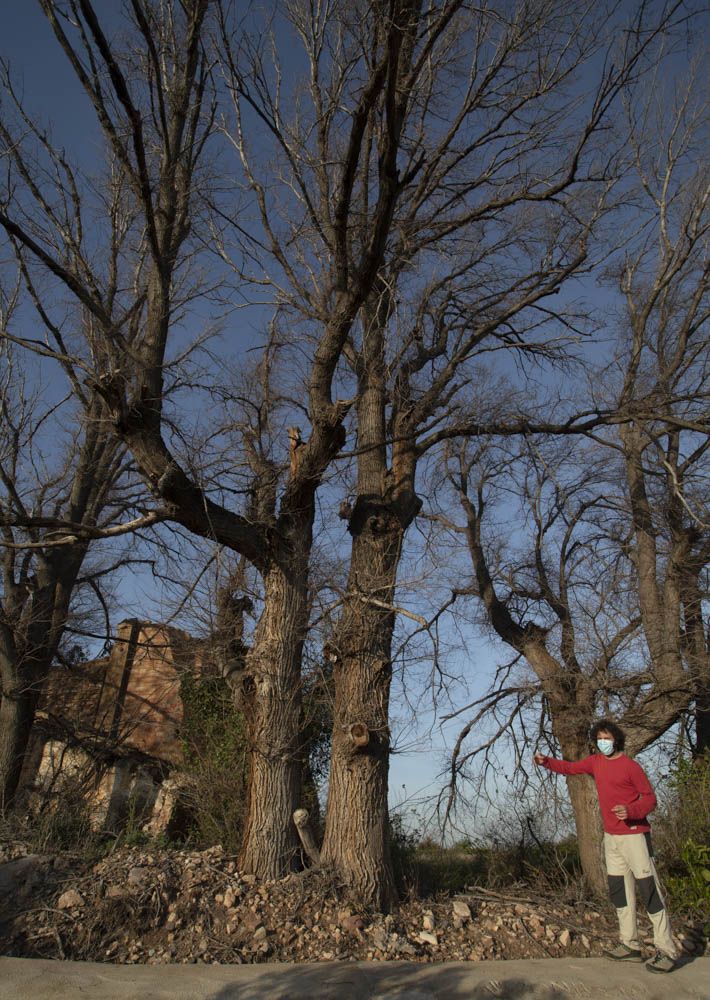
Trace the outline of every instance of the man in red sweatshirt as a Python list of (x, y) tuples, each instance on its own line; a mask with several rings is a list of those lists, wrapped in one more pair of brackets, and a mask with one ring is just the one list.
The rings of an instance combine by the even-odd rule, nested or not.
[(610, 896), (617, 911), (621, 942), (616, 948), (606, 951), (607, 956), (618, 961), (642, 962), (642, 955), (638, 939), (636, 909), (636, 888), (644, 904), (653, 926), (656, 955), (646, 966), (652, 972), (669, 972), (675, 969), (677, 954), (652, 856), (649, 824), (646, 817), (656, 806), (656, 797), (645, 773), (639, 764), (624, 754), (625, 736), (621, 728), (608, 719), (601, 719), (591, 728), (590, 737), (599, 751), (581, 760), (573, 762), (551, 758), (538, 752), (534, 756), (535, 763), (555, 772), (567, 775), (587, 774), (593, 776), (596, 784), (604, 829), (604, 846)]

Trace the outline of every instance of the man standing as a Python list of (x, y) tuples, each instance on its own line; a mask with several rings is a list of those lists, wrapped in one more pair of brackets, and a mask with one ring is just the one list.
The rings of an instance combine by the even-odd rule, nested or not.
[(604, 954), (617, 961), (642, 962), (642, 956), (638, 938), (636, 908), (636, 886), (652, 923), (656, 956), (645, 966), (652, 972), (671, 972), (676, 966), (677, 951), (673, 939), (652, 856), (649, 824), (646, 817), (656, 806), (656, 797), (645, 773), (640, 765), (624, 754), (625, 738), (623, 730), (610, 720), (601, 719), (591, 728), (590, 737), (599, 751), (575, 762), (554, 759), (537, 752), (534, 756), (535, 763), (555, 772), (567, 775), (589, 774), (593, 776), (596, 784), (604, 829), (604, 848), (610, 896), (617, 911), (621, 943)]

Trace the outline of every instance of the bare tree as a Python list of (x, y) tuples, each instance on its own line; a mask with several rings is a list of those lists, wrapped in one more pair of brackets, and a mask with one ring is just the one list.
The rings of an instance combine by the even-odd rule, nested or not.
[[(641, 624), (635, 605), (629, 601), (629, 567), (618, 555), (597, 522), (609, 514), (600, 460), (577, 447), (573, 463), (558, 447), (532, 442), (521, 449), (461, 448), (449, 473), (465, 515), (465, 523), (455, 530), (463, 532), (475, 575), (469, 590), (481, 600), (490, 629), (518, 655), (498, 671), (489, 693), (461, 711), (471, 713), (454, 746), (447, 812), (450, 816), (458, 780), (480, 755), (484, 760), (495, 742), (516, 728), (526, 734), (516, 747), (516, 766), (525, 769), (524, 755), (531, 739), (542, 739), (548, 725), (565, 758), (576, 760), (587, 753), (589, 725), (604, 702), (618, 715), (644, 686), (643, 679), (627, 665)], [(568, 779), (584, 874), (592, 890), (602, 895), (606, 881), (600, 853), (601, 836), (594, 788), (586, 780)], [(674, 692), (679, 709), (683, 704), (685, 678), (681, 676)], [(495, 497), (507, 497), (508, 510), (495, 512)], [(532, 678), (522, 667), (521, 658), (534, 674)], [(505, 528), (503, 539), (496, 521)], [(587, 459), (582, 470), (579, 459)]]
[[(464, 533), (474, 572), (473, 592), (481, 600), (490, 628), (532, 668), (535, 680), (513, 674), (509, 663), (462, 730), (453, 753), (451, 792), (464, 767), (543, 699), (540, 723), (549, 720), (552, 738), (566, 758), (577, 759), (586, 753), (588, 728), (597, 713), (614, 714), (627, 731), (629, 752), (637, 753), (667, 731), (694, 700), (697, 707), (697, 744), (702, 747), (707, 693), (707, 644), (702, 616), (702, 576), (710, 558), (707, 509), (708, 441), (707, 407), (708, 185), (693, 152), (707, 109), (691, 85), (670, 117), (658, 91), (633, 114), (632, 147), (634, 151), (637, 201), (626, 219), (633, 234), (617, 270), (623, 295), (619, 351), (611, 365), (590, 378), (591, 393), (625, 417), (614, 431), (597, 431), (570, 456), (535, 438), (511, 454), (486, 444), (477, 451), (464, 445), (454, 456), (449, 479), (465, 512)], [(604, 892), (596, 801), (588, 781), (568, 778), (584, 873), (596, 892)], [(520, 538), (504, 539), (492, 521), (490, 509), (501, 491), (519, 498)], [(488, 742), (475, 741), (476, 727), (491, 710), (498, 718)], [(517, 520), (513, 507), (506, 519)]]
[[(696, 83), (695, 70), (686, 89), (679, 90), (670, 116), (662, 103), (662, 86), (630, 105), (631, 131), (640, 204), (639, 237), (630, 246), (620, 271), (620, 289), (626, 304), (624, 339), (619, 365), (623, 378), (618, 404), (634, 410), (642, 399), (654, 400), (655, 420), (632, 419), (620, 429), (619, 441), (608, 442), (618, 449), (623, 464), (632, 527), (628, 550), (637, 571), (639, 604), (646, 641), (660, 687), (670, 685), (684, 656), (691, 671), (696, 713), (696, 741), (699, 750), (708, 745), (708, 687), (710, 683), (710, 656), (707, 624), (703, 622), (702, 578), (710, 559), (710, 509), (708, 505), (708, 478), (710, 474), (710, 423), (707, 417), (710, 388), (708, 362), (710, 303), (710, 178), (698, 150), (708, 135), (710, 105)], [(664, 712), (660, 703), (655, 714)]]
[[(560, 9), (535, 5), (518, 8), (507, 17), (489, 11), (453, 18), (443, 44), (447, 59), (433, 65), (423, 93), (415, 92), (409, 144), (425, 163), (392, 222), (394, 243), (345, 352), (356, 381), (357, 484), (342, 512), (353, 540), (345, 607), (327, 651), (334, 661), (335, 709), (324, 858), (337, 866), (365, 897), (387, 907), (393, 891), (387, 873), (387, 774), (390, 749), (389, 704), (398, 568), (407, 531), (421, 508), (417, 482), (423, 460), (441, 443), (459, 435), (514, 434), (543, 430), (564, 435), (620, 418), (617, 410), (595, 405), (558, 421), (534, 415), (535, 406), (499, 408), (486, 416), (466, 403), (465, 389), (486, 356), (503, 351), (543, 363), (562, 360), (580, 334), (572, 312), (559, 307), (554, 299), (567, 279), (591, 267), (595, 228), (614, 204), (611, 193), (620, 165), (609, 142), (600, 150), (594, 136), (660, 30), (643, 31), (640, 21), (630, 33), (616, 69), (603, 73), (584, 117), (571, 107), (566, 86), (599, 43), (598, 22), (560, 20)], [(451, 68), (468, 84), (451, 113), (452, 128), (431, 145), (427, 114)], [(548, 164), (532, 184), (530, 163)], [(556, 150), (554, 163), (545, 158)]]
[[(223, 33), (235, 110), (234, 140), (254, 195), (265, 243), (280, 279), (252, 276), (274, 287), (284, 315), (300, 322), (306, 339), (317, 331), (311, 371), (307, 413), (312, 428), (329, 412), (330, 396), (321, 392), (320, 356), (327, 357), (329, 386), (342, 354), (351, 368), (343, 391), (356, 399), (359, 495), (346, 515), (353, 540), (350, 591), (334, 645), (336, 705), (324, 855), (368, 901), (386, 908), (393, 897), (387, 842), (388, 706), (394, 609), (392, 600), (402, 539), (420, 504), (414, 490), (417, 438), (447, 405), (454, 374), (477, 343), (547, 293), (583, 262), (590, 217), (561, 237), (565, 250), (546, 245), (553, 258), (547, 269), (508, 277), (480, 307), (484, 320), (428, 342), (432, 330), (417, 326), (404, 342), (391, 342), (401, 276), (430, 270), (434, 253), (444, 261), (440, 278), (416, 280), (446, 314), (451, 268), (461, 277), (489, 251), (504, 257), (516, 241), (513, 218), (520, 206), (551, 202), (580, 180), (585, 149), (619, 87), (620, 75), (607, 72), (578, 131), (569, 158), (532, 183), (525, 163), (551, 155), (567, 137), (560, 123), (575, 105), (568, 95), (557, 93), (584, 58), (561, 43), (542, 63), (528, 51), (530, 37), (544, 34), (552, 16), (547, 9), (519, 12), (509, 21), (493, 12), (472, 15), (460, 3), (449, 3), (430, 13), (412, 4), (385, 10), (363, 3), (360, 18), (336, 3), (325, 11), (293, 4), (288, 14), (304, 45), (310, 70), (293, 119), (285, 116), (282, 77), (263, 52), (267, 44), (246, 39), (240, 48)], [(274, 147), (274, 174), (257, 169), (246, 126), (250, 114), (266, 125)], [(596, 50), (598, 23), (587, 23), (580, 33), (572, 15), (565, 23), (585, 54)], [(459, 98), (446, 99), (451, 70), (467, 81)], [(481, 237), (487, 220), (496, 225), (507, 211), (496, 240)], [(307, 444), (296, 442), (301, 463), (318, 438), (312, 432)], [(342, 149), (343, 108), (353, 106), (352, 121), (345, 120), (347, 143)], [(421, 386), (441, 364), (430, 392), (420, 399)], [(278, 212), (272, 192), (275, 186), (290, 212)], [(529, 141), (521, 141), (521, 122), (528, 113)], [(431, 312), (424, 306), (413, 322), (429, 323)], [(475, 239), (479, 244), (474, 258), (463, 248)], [(593, 198), (589, 216), (600, 207)], [(388, 456), (388, 439), (397, 442)]]
[[(206, 137), (200, 116), (208, 69), (200, 45), (200, 31), (207, 3), (188, 4), (183, 19), (159, 18), (159, 6), (134, 4), (135, 28), (146, 46), (137, 88), (149, 108), (150, 123), (159, 142), (153, 143), (126, 79), (136, 68), (131, 51), (122, 70), (89, 2), (61, 4), (48, 1), (41, 6), (90, 100), (107, 143), (109, 164), (99, 186), (52, 144), (48, 133), (32, 121), (17, 97), (7, 72), (4, 77), (5, 106), (0, 129), (6, 171), (0, 201), (0, 223), (15, 250), (27, 291), (47, 337), (37, 338), (3, 329), (4, 337), (55, 361), (64, 369), (85, 416), (84, 430), (66, 470), (69, 492), (59, 525), (65, 546), (42, 551), (44, 532), (34, 542), (38, 558), (57, 573), (76, 576), (90, 538), (103, 533), (95, 528), (115, 471), (124, 461), (125, 446), (116, 432), (131, 427), (137, 435), (159, 433), (166, 372), (151, 359), (151, 348), (161, 354), (178, 299), (180, 250), (189, 229), (190, 184)], [(56, 650), (57, 632), (47, 606), (33, 612), (34, 628), (47, 633), (48, 650)], [(64, 301), (68, 292), (73, 303), (70, 314), (83, 317), (67, 335)], [(138, 521), (142, 526), (164, 518), (150, 503)], [(53, 523), (37, 524), (28, 516), (28, 530), (45, 529), (49, 540)], [(65, 616), (70, 593), (63, 594), (56, 621)], [(40, 648), (35, 635), (26, 654), (27, 663)], [(15, 580), (11, 592), (18, 596), (26, 581)], [(11, 699), (3, 699), (3, 708), (10, 711)], [(140, 469), (153, 487), (148, 468)], [(47, 598), (47, 587), (37, 593)]]
[(90, 606), (108, 612), (102, 583), (113, 572), (132, 561), (124, 552), (103, 553), (101, 560), (93, 555), (100, 539), (113, 539), (146, 523), (134, 506), (139, 499), (131, 488), (125, 449), (111, 431), (102, 397), (91, 395), (84, 410), (67, 397), (43, 405), (39, 388), (30, 392), (7, 343), (2, 352), (5, 370), (0, 391), (0, 524), (3, 573), (0, 589), (0, 801), (3, 811), (11, 806), (16, 791), (40, 692), (49, 672), (71, 641), (72, 618), (80, 608), (87, 628)]
[[(178, 5), (132, 3), (135, 46), (120, 52), (110, 44), (89, 0), (71, 0), (65, 5), (48, 1), (42, 5), (58, 40), (91, 101), (132, 210), (133, 243), (126, 255), (142, 277), (138, 290), (123, 284), (115, 296), (102, 262), (89, 259), (82, 241), (81, 197), (72, 195), (74, 171), (66, 182), (64, 160), (44, 145), (59, 168), (51, 183), (72, 223), (57, 218), (53, 200), (45, 197), (25, 159), (22, 146), (6, 128), (5, 150), (20, 172), (23, 200), (3, 198), (0, 223), (27, 255), (59, 281), (90, 313), (103, 353), (88, 364), (88, 376), (110, 408), (115, 429), (129, 447), (162, 509), (175, 521), (244, 555), (259, 571), (263, 584), (263, 607), (244, 665), (242, 685), (250, 739), (250, 801), (242, 863), (262, 876), (279, 875), (291, 862), (294, 840), (291, 818), (299, 793), (300, 656), (308, 619), (307, 583), (316, 491), (324, 471), (344, 441), (342, 422), (349, 403), (332, 398), (333, 381), (343, 345), (378, 270), (399, 190), (396, 174), (402, 107), (391, 104), (398, 80), (410, 69), (418, 21), (408, 3), (395, 4), (390, 16), (372, 11), (379, 26), (374, 66), (362, 60), (343, 66), (342, 79), (354, 111), (343, 120), (347, 148), (339, 150), (340, 134), (333, 141), (335, 203), (333, 208), (335, 251), (330, 255), (322, 295), (322, 322), (313, 341), (308, 379), (310, 435), (293, 434), (290, 460), (281, 480), (272, 457), (253, 446), (249, 455), (254, 475), (253, 502), (244, 514), (233, 511), (178, 462), (165, 435), (164, 397), (167, 347), (175, 309), (175, 284), (194, 244), (195, 196), (200, 160), (212, 132), (213, 114), (204, 104), (211, 71), (202, 43), (209, 4), (204, 0)], [(383, 121), (391, 143), (379, 174), (379, 192), (366, 223), (370, 236), (353, 249), (349, 244), (354, 227), (361, 235), (366, 228), (353, 197), (354, 176), (366, 148), (366, 122)], [(235, 96), (245, 97), (245, 87), (261, 81), (242, 52), (239, 68), (228, 61)], [(425, 64), (426, 40), (419, 58), (420, 71)], [(107, 230), (114, 232), (114, 216), (107, 217)]]

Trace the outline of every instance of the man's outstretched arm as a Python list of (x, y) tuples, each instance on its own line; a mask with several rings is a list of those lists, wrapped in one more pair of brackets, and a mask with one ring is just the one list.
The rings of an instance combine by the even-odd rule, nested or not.
[(568, 761), (547, 756), (537, 751), (534, 755), (534, 761), (537, 765), (545, 767), (553, 772), (567, 775), (586, 774), (593, 774), (593, 758), (591, 755), (579, 761)]

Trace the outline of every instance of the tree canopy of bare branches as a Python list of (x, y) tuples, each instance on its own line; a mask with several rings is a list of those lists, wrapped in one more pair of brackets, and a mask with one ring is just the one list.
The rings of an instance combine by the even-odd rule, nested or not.
[[(690, 705), (695, 704), (697, 748), (707, 744), (708, 631), (703, 619), (703, 578), (710, 554), (707, 498), (708, 458), (708, 177), (697, 157), (697, 143), (707, 131), (707, 106), (690, 81), (669, 114), (668, 94), (631, 91), (628, 104), (633, 170), (626, 220), (630, 237), (607, 268), (607, 281), (618, 281), (617, 348), (614, 360), (590, 382), (589, 397), (625, 416), (616, 428), (593, 431), (590, 442), (572, 452), (534, 436), (513, 450), (491, 440), (476, 447), (466, 444), (450, 450), (449, 483), (459, 499), (466, 522), (454, 529), (463, 533), (473, 569), (472, 591), (481, 603), (490, 628), (532, 668), (534, 680), (523, 674), (511, 681), (511, 664), (476, 706), (454, 747), (451, 790), (468, 764), (491, 745), (475, 741), (476, 726), (492, 710), (501, 721), (491, 729), (493, 742), (543, 698), (542, 722), (549, 719), (550, 735), (565, 757), (577, 759), (587, 751), (589, 725), (597, 714), (615, 715), (627, 732), (630, 753), (641, 751), (669, 729)], [(596, 804), (579, 781), (568, 779), (584, 869), (590, 883), (603, 893), (604, 871), (597, 853)], [(501, 494), (508, 498), (509, 517), (521, 526), (504, 538), (494, 512)]]

